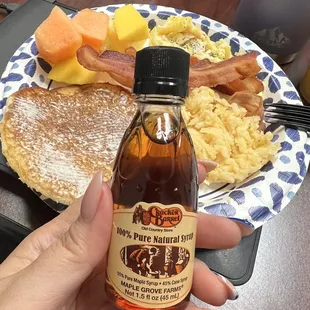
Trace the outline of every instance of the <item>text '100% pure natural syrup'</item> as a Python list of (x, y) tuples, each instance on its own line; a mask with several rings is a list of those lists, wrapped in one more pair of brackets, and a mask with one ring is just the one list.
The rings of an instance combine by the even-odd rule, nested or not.
[(138, 109), (121, 142), (113, 171), (112, 190), (114, 203), (113, 228), (108, 258), (106, 287), (107, 293), (117, 307), (121, 309), (185, 309), (189, 302), (193, 273), (197, 217), (197, 201), (198, 189), (196, 160), (192, 142), (181, 114), (181, 109), (188, 92), (188, 83), (190, 55), (181, 49), (166, 47), (148, 47), (137, 53), (136, 59), (134, 92)]

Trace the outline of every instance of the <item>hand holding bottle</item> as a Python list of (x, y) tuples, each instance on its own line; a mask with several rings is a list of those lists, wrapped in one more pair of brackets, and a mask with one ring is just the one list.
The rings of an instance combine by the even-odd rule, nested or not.
[[(102, 174), (98, 172), (91, 182), (84, 196), (53, 220), (30, 234), (0, 266), (0, 310), (18, 309), (29, 310), (57, 310), (64, 309), (69, 310), (80, 309), (105, 310), (116, 309), (107, 300), (104, 290), (106, 255), (109, 247), (112, 224), (112, 198), (109, 186), (102, 181)], [(241, 238), (241, 232), (238, 225), (229, 219), (203, 214), (198, 214), (197, 246), (211, 249), (230, 248), (238, 244)], [(228, 281), (210, 271), (204, 263), (196, 259), (194, 270), (194, 278), (192, 292), (196, 297), (212, 305), (219, 306), (225, 303), (227, 299), (236, 299), (238, 295), (235, 289)], [(203, 165), (199, 164), (200, 180), (207, 172)], [(199, 309), (190, 303), (188, 309)]]

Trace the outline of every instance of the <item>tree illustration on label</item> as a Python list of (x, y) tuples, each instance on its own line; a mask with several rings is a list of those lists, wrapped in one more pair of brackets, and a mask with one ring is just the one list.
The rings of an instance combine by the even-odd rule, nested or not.
[(190, 254), (188, 250), (182, 247), (168, 246), (137, 245), (133, 245), (122, 248), (120, 253), (122, 261), (127, 267), (135, 273), (144, 277), (157, 279), (170, 278), (179, 274), (186, 268), (190, 259)]
[(161, 227), (173, 227), (177, 225), (181, 222), (182, 218), (182, 212), (178, 207), (165, 208), (163, 209), (158, 206), (152, 206), (147, 210), (143, 209), (142, 205), (138, 205), (135, 210), (133, 214), (133, 218), (132, 223), (135, 224), (141, 223), (147, 226), (151, 224)]

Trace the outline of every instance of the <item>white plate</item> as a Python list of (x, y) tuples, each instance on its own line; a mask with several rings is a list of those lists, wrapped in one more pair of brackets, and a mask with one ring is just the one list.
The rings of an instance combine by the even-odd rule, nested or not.
[[(253, 228), (258, 228), (276, 215), (287, 205), (297, 192), (306, 174), (309, 162), (310, 146), (308, 142), (306, 133), (273, 125), (267, 128), (275, 133), (274, 141), (280, 142), (282, 147), (275, 159), (245, 181), (238, 184), (215, 184), (209, 187), (202, 185), (199, 195), (199, 211), (227, 217), (243, 223)], [(199, 26), (215, 41), (223, 38), (229, 43), (234, 53), (241, 50), (258, 52), (258, 62), (262, 69), (258, 76), (264, 83), (265, 88), (263, 94), (264, 102), (283, 102), (300, 105), (301, 103), (298, 93), (279, 66), (264, 52), (251, 41), (223, 24), (197, 14), (167, 7), (151, 5), (134, 5), (148, 21), (150, 29), (157, 24), (162, 24), (171, 15), (191, 16), (195, 24)], [(60, 86), (47, 78), (50, 67), (43, 59), (39, 58), (33, 35), (17, 50), (9, 62), (0, 82), (0, 121), (4, 112), (6, 99), (14, 92), (24, 87), (33, 86), (40, 86), (46, 88)], [(113, 16), (114, 12), (120, 5), (113, 5), (94, 9)], [(59, 205), (55, 207), (55, 203), (49, 200), (47, 204), (57, 209), (61, 209)]]

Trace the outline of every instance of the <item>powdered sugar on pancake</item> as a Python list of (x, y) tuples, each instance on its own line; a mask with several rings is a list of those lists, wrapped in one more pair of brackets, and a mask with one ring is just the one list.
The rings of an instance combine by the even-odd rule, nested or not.
[(50, 91), (40, 88), (26, 88), (19, 91), (9, 98), (8, 107), (3, 120), (2, 135), (3, 150), (9, 164), (17, 173), (22, 181), (35, 190), (54, 201), (69, 204), (84, 193), (91, 178), (97, 171), (102, 170), (106, 181), (111, 177), (112, 167), (121, 139), (131, 120), (136, 110), (131, 94), (120, 87), (107, 84), (93, 84), (79, 87), (73, 86), (56, 89)]

